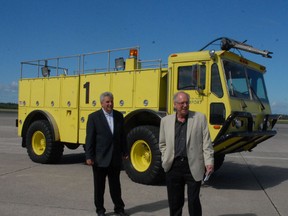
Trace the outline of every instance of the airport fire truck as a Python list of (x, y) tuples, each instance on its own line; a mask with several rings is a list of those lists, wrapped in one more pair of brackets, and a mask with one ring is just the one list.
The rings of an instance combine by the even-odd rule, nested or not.
[[(242, 56), (241, 52), (248, 52), (271, 58), (271, 52), (257, 49), (243, 42), (239, 42), (229, 38), (218, 38), (196, 52), (175, 53), (170, 55), (167, 64), (163, 64), (161, 60), (141, 60), (139, 46), (75, 55), (21, 62), (21, 76), (19, 82), (19, 95), (18, 134), (22, 139), (22, 146), (26, 148), (30, 159), (37, 163), (56, 163), (61, 159), (65, 146), (70, 149), (75, 149), (81, 145), (85, 146), (86, 127), (88, 115), (101, 107), (100, 100), (100, 94), (106, 91), (114, 93), (114, 108), (122, 112), (125, 118), (125, 130), (130, 159), (124, 161), (124, 168), (132, 181), (143, 184), (155, 184), (162, 180), (164, 175), (161, 166), (161, 156), (158, 145), (159, 129), (161, 118), (174, 112), (173, 101), (173, 95), (180, 90), (190, 94), (190, 109), (204, 113), (207, 118), (212, 141), (215, 152), (215, 166), (217, 170), (222, 164), (226, 154), (249, 151), (262, 142), (274, 136), (276, 132), (273, 128), (279, 116), (271, 114), (270, 107), (264, 80), (265, 67)], [(217, 41), (221, 42), (219, 50), (209, 49)], [(115, 63), (112, 67), (111, 58)], [(127, 57), (123, 57), (123, 52)]]

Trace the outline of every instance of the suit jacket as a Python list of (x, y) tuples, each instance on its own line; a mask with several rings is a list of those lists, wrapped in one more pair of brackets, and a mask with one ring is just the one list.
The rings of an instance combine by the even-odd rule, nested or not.
[[(196, 181), (202, 180), (205, 173), (205, 165), (214, 165), (214, 152), (211, 141), (206, 118), (204, 114), (196, 112), (189, 111), (188, 117), (187, 128), (186, 147), (189, 166), (193, 177)], [(162, 166), (165, 172), (168, 172), (170, 169), (174, 160), (175, 146), (175, 128), (176, 114), (172, 114), (164, 117), (161, 121), (159, 139), (159, 147), (162, 154), (161, 156), (162, 160)]]
[(122, 156), (127, 154), (126, 148), (126, 144), (124, 136), (124, 121), (122, 113), (121, 113), (113, 109), (114, 129), (113, 135), (110, 129), (106, 118), (104, 113), (102, 109), (98, 110), (98, 111), (91, 113), (88, 117), (86, 132), (86, 150), (85, 148), (86, 159), (92, 159), (97, 167), (108, 167), (109, 165), (120, 168), (122, 164)]

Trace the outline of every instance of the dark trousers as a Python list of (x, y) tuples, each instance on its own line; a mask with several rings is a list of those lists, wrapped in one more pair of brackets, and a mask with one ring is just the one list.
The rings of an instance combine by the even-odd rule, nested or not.
[(187, 158), (175, 158), (174, 162), (170, 171), (166, 173), (166, 179), (168, 196), (168, 200), (170, 212), (170, 216), (182, 216), (182, 210), (185, 200), (185, 186), (187, 183), (188, 204), (189, 216), (202, 216), (202, 211), (199, 194), (200, 194), (201, 181), (195, 181), (190, 171)]
[(110, 191), (110, 195), (114, 204), (114, 210), (115, 212), (124, 211), (124, 203), (121, 196), (120, 174), (120, 168), (117, 167), (117, 168), (109, 166), (110, 167), (105, 168), (94, 166), (93, 165), (94, 186), (94, 201), (96, 208), (96, 212), (98, 213), (102, 212), (103, 214), (106, 210), (104, 207), (104, 198), (105, 188), (106, 178), (108, 175), (108, 179)]

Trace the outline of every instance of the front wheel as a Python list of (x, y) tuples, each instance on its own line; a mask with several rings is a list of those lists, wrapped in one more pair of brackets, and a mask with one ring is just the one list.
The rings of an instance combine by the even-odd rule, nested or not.
[(68, 149), (72, 150), (76, 150), (80, 145), (80, 144), (69, 143), (65, 143), (65, 145)]
[(154, 126), (138, 126), (130, 131), (127, 137), (127, 142), (129, 154), (129, 159), (124, 161), (124, 167), (129, 178), (136, 183), (147, 184), (149, 185), (158, 183), (164, 180), (164, 172), (161, 165), (161, 153), (159, 149), (159, 128)]
[(28, 154), (31, 160), (38, 163), (55, 163), (59, 161), (63, 155), (64, 145), (58, 142), (53, 141), (53, 134), (50, 126), (47, 120), (40, 120), (33, 122), (29, 127), (27, 133), (26, 139), (27, 149)]

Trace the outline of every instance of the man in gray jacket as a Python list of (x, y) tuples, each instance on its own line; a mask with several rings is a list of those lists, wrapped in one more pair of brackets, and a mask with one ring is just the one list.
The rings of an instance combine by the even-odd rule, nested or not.
[(159, 140), (159, 147), (162, 154), (162, 166), (166, 174), (166, 178), (168, 197), (169, 207), (171, 216), (178, 216), (182, 215), (182, 210), (184, 203), (184, 197), (185, 184), (187, 184), (188, 190), (188, 200), (189, 216), (202, 216), (202, 209), (199, 196), (201, 184), (204, 174), (209, 175), (214, 171), (214, 153), (210, 138), (206, 117), (203, 113), (189, 111), (189, 104), (190, 98), (188, 94), (184, 92), (179, 92), (174, 95), (174, 107), (177, 113), (164, 117), (161, 121)]

